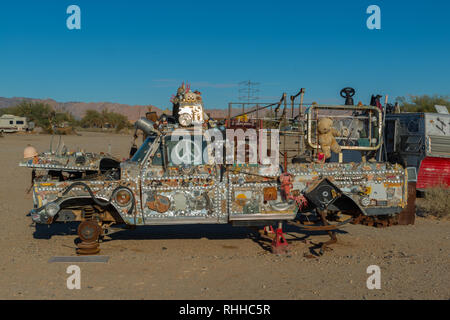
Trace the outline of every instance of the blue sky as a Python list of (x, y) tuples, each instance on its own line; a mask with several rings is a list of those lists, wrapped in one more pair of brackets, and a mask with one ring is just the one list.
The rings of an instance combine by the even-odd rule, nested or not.
[[(349, 85), (357, 89), (356, 100), (367, 103), (371, 93), (387, 94), (393, 98), (410, 94), (450, 94), (450, 1), (381, 0), (327, 1), (252, 1), (248, 0), (204, 1), (147, 1), (59, 0), (21, 1), (1, 1), (0, 9), (0, 96), (11, 97), (16, 96), (90, 102), (105, 101), (132, 104), (151, 104), (164, 108), (170, 105), (169, 99), (181, 81), (190, 81), (192, 88), (202, 91), (207, 108), (224, 108), (229, 101), (236, 101), (238, 96), (237, 82), (248, 80), (259, 82), (261, 101), (276, 101), (284, 91), (291, 95), (302, 87), (306, 88), (305, 102), (340, 103), (339, 90)], [(381, 30), (369, 30), (366, 26), (366, 8), (373, 3), (381, 8)], [(67, 6), (75, 4), (81, 8), (81, 30), (68, 30), (66, 26)]]

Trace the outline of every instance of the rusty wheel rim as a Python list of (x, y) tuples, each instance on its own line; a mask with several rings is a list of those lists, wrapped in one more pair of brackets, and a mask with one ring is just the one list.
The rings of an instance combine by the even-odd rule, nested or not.
[(93, 242), (97, 241), (99, 237), (101, 232), (101, 228), (100, 227), (96, 222), (92, 221), (84, 221), (79, 225), (78, 230), (78, 234), (80, 238), (83, 242)]

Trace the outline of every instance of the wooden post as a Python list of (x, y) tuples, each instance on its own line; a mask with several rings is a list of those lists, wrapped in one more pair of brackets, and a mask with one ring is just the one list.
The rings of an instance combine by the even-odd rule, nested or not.
[(303, 107), (303, 101), (305, 90), (304, 88), (301, 88), (300, 100), (299, 113), (299, 117), (303, 116), (302, 115), (303, 109), (302, 111)]
[(407, 204), (405, 208), (400, 212), (399, 217), (398, 224), (401, 225), (407, 225), (411, 224), (413, 225), (415, 221), (416, 207), (416, 182), (414, 181), (408, 181), (408, 193)]

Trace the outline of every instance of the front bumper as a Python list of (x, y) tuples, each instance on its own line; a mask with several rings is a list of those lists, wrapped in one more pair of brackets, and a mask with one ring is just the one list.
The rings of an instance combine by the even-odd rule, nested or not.
[(31, 216), (33, 222), (41, 224), (48, 224), (52, 221), (54, 216), (58, 213), (60, 209), (59, 205), (55, 202), (50, 202), (46, 204), (46, 205), (36, 209), (32, 209), (30, 212), (30, 216)]
[(48, 217), (46, 217), (45, 211), (38, 212), (37, 209), (33, 209), (30, 211), (30, 215), (33, 222), (39, 224), (47, 224), (48, 220)]

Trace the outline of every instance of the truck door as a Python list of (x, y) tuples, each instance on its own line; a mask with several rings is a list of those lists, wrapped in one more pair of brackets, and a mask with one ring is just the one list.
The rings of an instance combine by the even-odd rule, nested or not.
[[(228, 176), (228, 200), (229, 220), (235, 223), (250, 223), (286, 220), (292, 219), (296, 215), (297, 208), (294, 201), (286, 201), (282, 196), (279, 186), (278, 179), (281, 173), (278, 164), (264, 165), (259, 162), (255, 163), (253, 155), (257, 155), (261, 152), (268, 152), (265, 150), (262, 151), (257, 149), (262, 147), (259, 142), (247, 138), (244, 140), (245, 148), (239, 149), (238, 142), (234, 144), (234, 153), (236, 157), (238, 153), (244, 152), (243, 158), (245, 162), (241, 164), (238, 161), (228, 167), (227, 178)], [(278, 158), (278, 149), (275, 148), (277, 156)]]
[(157, 224), (216, 223), (227, 220), (222, 217), (226, 214), (225, 201), (225, 183), (220, 181), (220, 167), (210, 162), (204, 154), (206, 143), (202, 137), (186, 136), (179, 140), (173, 139), (168, 135), (161, 138), (157, 147), (149, 157), (143, 170), (142, 181), (142, 202), (145, 224)]

